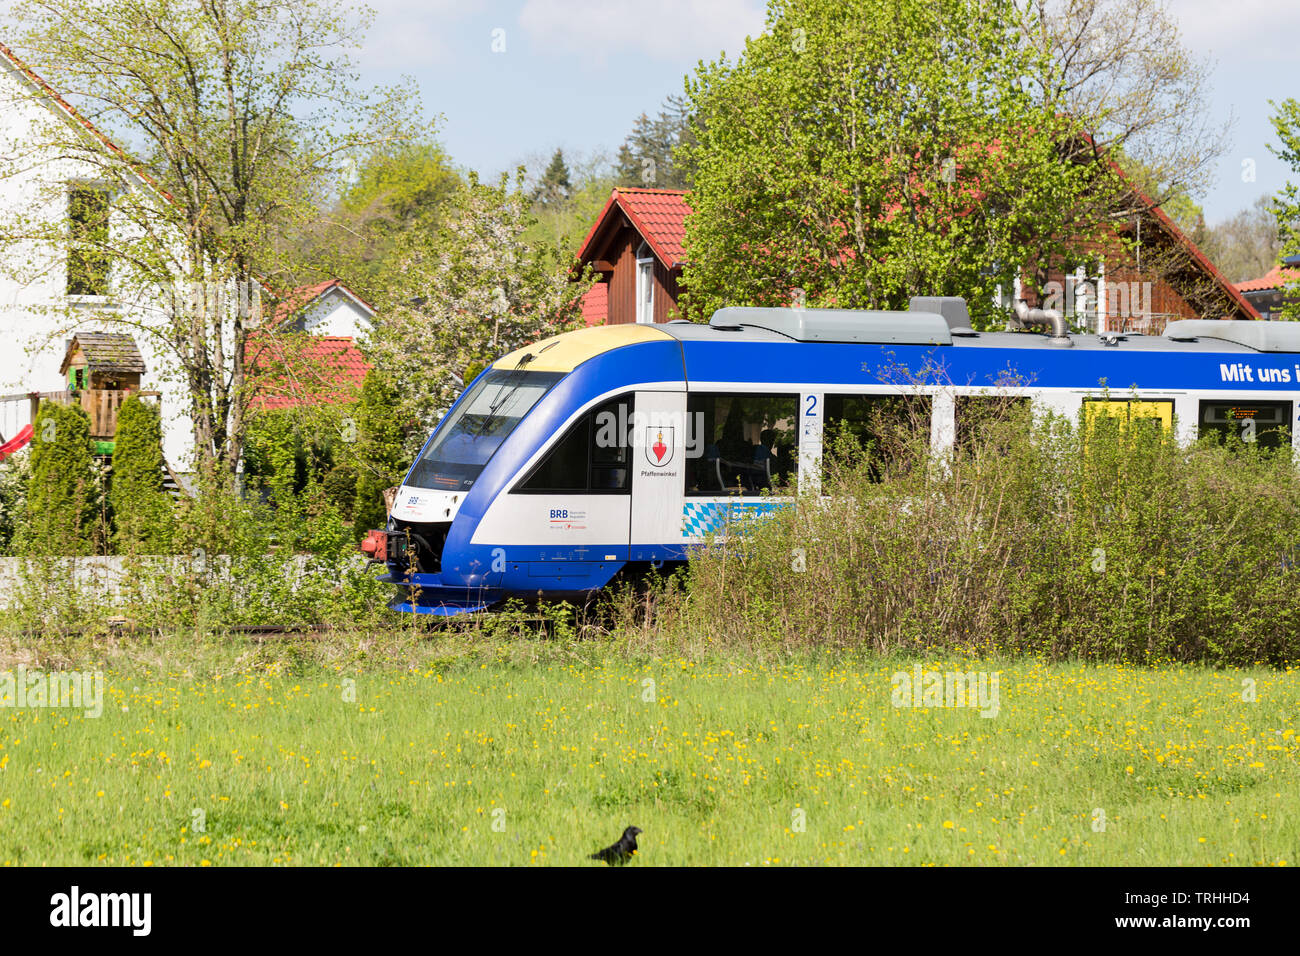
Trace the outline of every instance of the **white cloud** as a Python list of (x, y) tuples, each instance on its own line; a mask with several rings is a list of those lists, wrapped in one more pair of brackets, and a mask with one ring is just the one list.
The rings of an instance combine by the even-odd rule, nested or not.
[(1173, 0), (1168, 8), (1180, 24), (1186, 46), (1199, 53), (1209, 53), (1226, 68), (1229, 60), (1239, 58), (1245, 63), (1286, 58), (1290, 60), (1295, 57), (1296, 38), (1300, 33), (1300, 5), (1286, 0), (1231, 0)]
[(763, 27), (765, 16), (763, 0), (527, 0), (517, 20), (536, 48), (544, 48), (556, 53), (579, 54), (601, 63), (611, 55), (632, 52), (663, 60), (693, 62), (701, 58), (712, 59), (724, 50), (733, 56), (740, 51), (746, 35), (757, 35)]
[(449, 26), (471, 12), (462, 0), (366, 0), (366, 5), (374, 10), (375, 16), (366, 37), (361, 57), (361, 62), (401, 70), (414, 70), (433, 62), (450, 58), (454, 53), (454, 45), (448, 42)]

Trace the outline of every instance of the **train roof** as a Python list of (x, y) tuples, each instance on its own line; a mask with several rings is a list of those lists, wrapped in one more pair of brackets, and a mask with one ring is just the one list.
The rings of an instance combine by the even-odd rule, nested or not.
[(960, 349), (1047, 350), (1054, 352), (1160, 353), (1279, 354), (1300, 353), (1300, 323), (1235, 320), (1182, 320), (1170, 322), (1161, 336), (1132, 333), (1106, 334), (1071, 334), (1063, 341), (1036, 331), (1022, 330), (978, 332), (970, 328), (965, 301), (955, 297), (916, 297), (907, 311), (731, 307), (718, 310), (707, 324), (681, 320), (657, 324), (626, 324), (593, 327), (559, 334), (512, 351), (492, 364), (494, 368), (565, 372), (598, 355), (629, 345), (676, 340), (682, 343), (791, 343), (907, 345)]
[[(1213, 338), (1205, 334), (1182, 339), (1133, 333), (1115, 335), (1071, 334), (1072, 348), (1086, 350), (1121, 350), (1226, 353), (1256, 353), (1264, 351), (1300, 351), (1300, 347), (1293, 349), (1259, 349), (1225, 338)], [(926, 341), (900, 342), (896, 339), (876, 338), (858, 338), (857, 343), (898, 344), (923, 344), (961, 348), (1039, 349), (1060, 351), (1060, 347), (1052, 344), (1048, 335), (1030, 331), (972, 332), (949, 336), (947, 341)], [(814, 340), (799, 340), (790, 335), (755, 325), (724, 327), (686, 321), (675, 321), (656, 326), (675, 338), (687, 342), (709, 341), (764, 342), (835, 341), (830, 339)], [(1224, 324), (1255, 324), (1221, 319)]]

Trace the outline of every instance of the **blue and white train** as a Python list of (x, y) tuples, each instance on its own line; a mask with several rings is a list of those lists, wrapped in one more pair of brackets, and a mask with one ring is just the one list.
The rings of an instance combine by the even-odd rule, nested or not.
[(961, 298), (914, 298), (907, 312), (721, 308), (707, 325), (687, 322), (596, 327), (554, 336), (501, 357), (475, 379), (437, 426), (398, 490), (382, 542), (389, 582), (399, 587), (395, 608), (440, 616), (486, 610), (510, 598), (570, 599), (593, 593), (620, 574), (678, 561), (733, 519), (762, 515), (793, 501), (778, 490), (820, 491), (823, 430), (843, 422), (863, 422), (873, 405), (904, 393), (924, 398), (933, 447), (940, 452), (958, 439), (968, 408), (991, 395), (1023, 397), (1062, 414), (1075, 415), (1083, 402), (1106, 401), (1108, 413), (1152, 416), (1177, 425), (1179, 441), (1237, 430), (1271, 444), (1293, 444), (1300, 377), (1300, 324), (1203, 319), (1170, 322), (1163, 335), (1072, 335), (1058, 313), (1020, 309), (1020, 331), (973, 332)]

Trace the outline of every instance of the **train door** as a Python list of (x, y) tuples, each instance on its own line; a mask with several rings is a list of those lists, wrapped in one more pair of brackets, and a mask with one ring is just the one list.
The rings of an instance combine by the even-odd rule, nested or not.
[(796, 390), (785, 392), (756, 392), (704, 386), (688, 394), (685, 408), (691, 441), (679, 479), (680, 499), (678, 541), (684, 546), (700, 545), (716, 536), (728, 537), (746, 524), (790, 505), (795, 499), (803, 442), (800, 407), (802, 395)]
[(815, 495), (821, 493), (824, 419), (824, 394), (820, 392), (805, 392), (800, 395), (799, 406), (799, 424), (797, 440), (798, 465), (797, 472), (797, 485), (799, 493)]
[(684, 499), (684, 476), (694, 453), (699, 451), (699, 440), (692, 430), (686, 414), (686, 393), (682, 391), (645, 391), (636, 393), (631, 462), (632, 497), (630, 539), (630, 559), (634, 561), (672, 560), (682, 556), (682, 515)]

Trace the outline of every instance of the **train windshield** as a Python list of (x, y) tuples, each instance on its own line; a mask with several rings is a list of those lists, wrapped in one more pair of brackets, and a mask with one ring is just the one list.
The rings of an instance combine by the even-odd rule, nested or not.
[(548, 390), (562, 377), (562, 373), (493, 369), (479, 379), (443, 422), (425, 452), (416, 463), (406, 483), (414, 487), (445, 490), (466, 490), (471, 487), (497, 448)]

